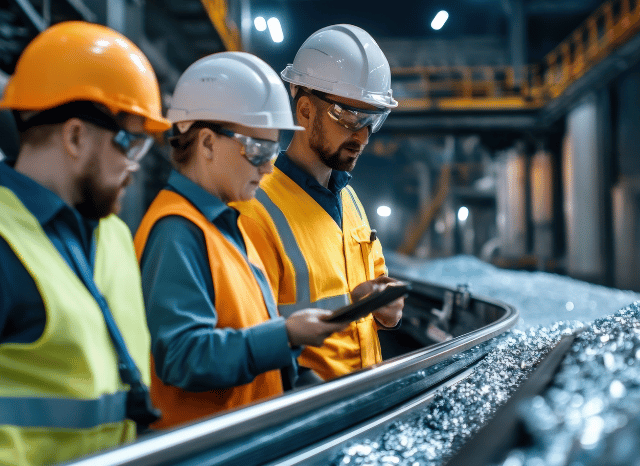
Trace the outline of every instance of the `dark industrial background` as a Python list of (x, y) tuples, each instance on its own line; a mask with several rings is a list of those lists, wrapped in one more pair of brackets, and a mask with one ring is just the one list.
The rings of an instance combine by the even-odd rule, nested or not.
[[(351, 23), (366, 29), (379, 43), (391, 64), (394, 96), (400, 102), (379, 133), (375, 134), (353, 173), (353, 183), (385, 248), (426, 260), (464, 254), (473, 255), (500, 267), (557, 272), (594, 283), (639, 291), (640, 163), (637, 152), (640, 145), (640, 7), (637, 0), (436, 0), (394, 2), (317, 0), (0, 0), (0, 84), (4, 85), (26, 43), (49, 24), (76, 18), (104, 24), (124, 33), (141, 47), (156, 69), (166, 106), (180, 74), (199, 57), (226, 50), (246, 50), (264, 59), (279, 72), (292, 61), (297, 49), (313, 31), (334, 23)], [(121, 215), (133, 231), (170, 170), (167, 145), (159, 141), (131, 186)], [(18, 145), (10, 113), (0, 114), (0, 148), (8, 160), (15, 157)], [(274, 43), (268, 31), (258, 31), (253, 22), (257, 16), (279, 19), (285, 39)], [(439, 31), (429, 25), (439, 10), (447, 10), (450, 18)]]

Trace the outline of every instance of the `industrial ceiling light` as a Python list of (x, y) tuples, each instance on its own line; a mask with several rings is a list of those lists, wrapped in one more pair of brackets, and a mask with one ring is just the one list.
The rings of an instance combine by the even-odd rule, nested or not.
[(264, 17), (260, 16), (259, 16), (254, 19), (254, 24), (256, 29), (261, 32), (266, 30), (267, 28), (267, 23)]
[(272, 40), (276, 43), (282, 42), (284, 38), (283, 33), (280, 22), (276, 17), (270, 17), (267, 23)]
[(390, 207), (385, 205), (382, 205), (377, 208), (377, 214), (382, 217), (387, 217), (391, 215), (391, 209)]
[(448, 12), (443, 10), (442, 10), (438, 12), (434, 18), (431, 23), (431, 27), (435, 30), (439, 30), (443, 27), (447, 20), (449, 16)]

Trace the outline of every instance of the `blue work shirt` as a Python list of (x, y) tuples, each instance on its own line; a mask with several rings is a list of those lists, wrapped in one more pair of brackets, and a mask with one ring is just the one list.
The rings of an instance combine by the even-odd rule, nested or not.
[(349, 173), (344, 171), (332, 170), (332, 171), (327, 189), (323, 186), (312, 176), (299, 167), (289, 158), (285, 152), (281, 152), (275, 162), (275, 167), (280, 170), (303, 189), (310, 196), (331, 216), (340, 228), (342, 228), (342, 205), (340, 192), (347, 186), (352, 177)]
[[(42, 227), (45, 233), (74, 272), (81, 278), (81, 274), (64, 245), (70, 239), (59, 232), (59, 226), (62, 222), (67, 225), (75, 240), (80, 245), (93, 270), (95, 246), (93, 233), (99, 221), (86, 219), (79, 214), (77, 210), (67, 205), (59, 196), (30, 178), (16, 171), (3, 162), (0, 162), (0, 186), (10, 189), (33, 215)], [(33, 279), (5, 240), (0, 236), (0, 343), (30, 343), (36, 341), (43, 333), (46, 321), (46, 315), (43, 301)]]
[(189, 201), (241, 252), (251, 268), (260, 288), (271, 319), (253, 327), (238, 329), (217, 327), (218, 318), (215, 306), (215, 293), (203, 231), (186, 218), (179, 216), (168, 216), (159, 220), (151, 229), (141, 260), (142, 284), (156, 373), (164, 383), (194, 392), (233, 387), (251, 382), (257, 375), (270, 370), (296, 367), (295, 358), (301, 353), (299, 348), (290, 349), (284, 318), (277, 316), (277, 309), (269, 283), (261, 270), (248, 261), (244, 240), (237, 224), (239, 213), (178, 172), (172, 171), (166, 188), (179, 194)]

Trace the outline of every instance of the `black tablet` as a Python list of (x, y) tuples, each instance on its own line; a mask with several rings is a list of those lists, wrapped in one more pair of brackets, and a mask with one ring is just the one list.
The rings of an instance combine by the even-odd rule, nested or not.
[(324, 320), (330, 322), (335, 322), (337, 323), (354, 321), (367, 315), (397, 299), (406, 295), (411, 288), (410, 284), (402, 282), (395, 284), (390, 284), (381, 291), (371, 293), (360, 300), (353, 303), (334, 310), (330, 317)]

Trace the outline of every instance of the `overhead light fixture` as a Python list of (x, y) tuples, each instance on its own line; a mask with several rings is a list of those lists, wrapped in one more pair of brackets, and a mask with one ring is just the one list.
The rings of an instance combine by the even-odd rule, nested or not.
[(274, 17), (270, 17), (267, 23), (272, 40), (276, 43), (282, 42), (284, 38), (282, 28), (279, 20)]
[(389, 217), (391, 214), (391, 209), (390, 207), (385, 205), (382, 205), (377, 208), (377, 214), (382, 217)]
[(256, 29), (261, 32), (266, 30), (267, 28), (267, 23), (264, 17), (260, 16), (259, 16), (254, 19), (254, 24)]
[(443, 10), (442, 10), (438, 12), (434, 18), (431, 23), (431, 27), (435, 30), (439, 30), (443, 27), (447, 20), (449, 16), (448, 12)]
[(462, 223), (466, 222), (468, 218), (469, 214), (469, 210), (467, 207), (463, 206), (458, 210), (458, 220)]

